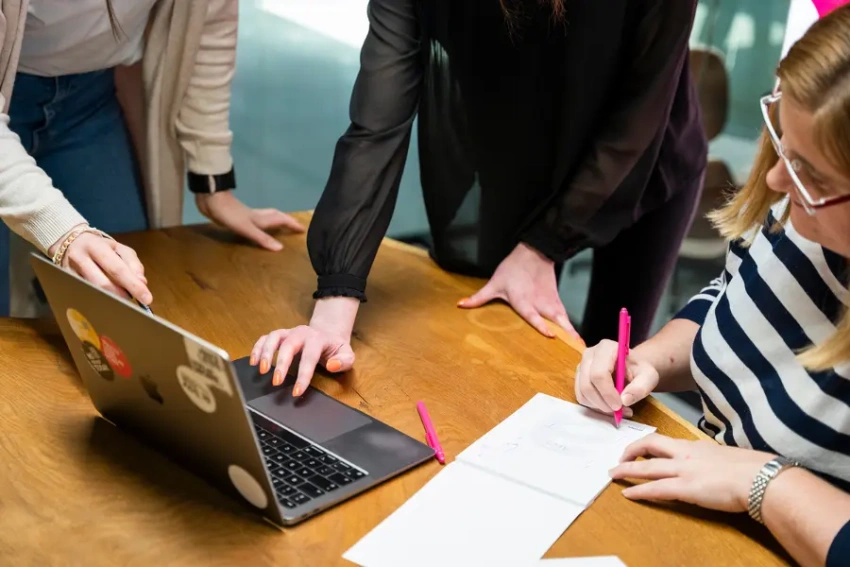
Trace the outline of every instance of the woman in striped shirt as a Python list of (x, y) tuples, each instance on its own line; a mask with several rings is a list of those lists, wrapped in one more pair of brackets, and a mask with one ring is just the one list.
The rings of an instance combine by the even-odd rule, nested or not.
[(631, 499), (678, 500), (728, 512), (745, 512), (764, 523), (794, 558), (803, 565), (850, 565), (850, 292), (848, 286), (850, 247), (850, 6), (844, 6), (817, 22), (791, 49), (778, 68), (778, 90), (761, 101), (766, 127), (757, 161), (747, 185), (712, 217), (730, 243), (725, 270), (653, 338), (635, 347), (628, 357), (627, 386), (620, 396), (612, 383), (617, 344), (607, 340), (586, 351), (575, 376), (578, 402), (607, 413), (623, 408), (625, 417), (631, 415), (630, 406), (654, 391), (699, 390), (704, 407), (700, 427), (718, 442), (694, 442), (653, 435), (629, 447), (611, 474), (614, 479), (649, 480), (625, 489), (622, 494)]

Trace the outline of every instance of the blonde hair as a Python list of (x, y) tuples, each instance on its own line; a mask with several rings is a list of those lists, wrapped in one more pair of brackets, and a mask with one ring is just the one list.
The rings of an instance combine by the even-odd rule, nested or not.
[[(779, 65), (777, 73), (784, 98), (791, 98), (794, 103), (812, 114), (815, 143), (834, 167), (850, 177), (850, 4), (835, 10), (815, 23), (791, 48)], [(779, 159), (765, 128), (762, 134), (752, 172), (745, 186), (731, 197), (723, 207), (709, 214), (710, 219), (724, 236), (731, 240), (744, 239), (744, 246), (749, 244), (749, 236), (761, 228), (772, 206), (784, 198), (782, 194), (768, 189), (765, 178)], [(835, 332), (825, 343), (805, 349), (798, 358), (806, 368), (813, 371), (823, 371), (850, 360), (850, 314), (844, 309)], [(772, 229), (779, 229), (788, 221), (787, 211)]]

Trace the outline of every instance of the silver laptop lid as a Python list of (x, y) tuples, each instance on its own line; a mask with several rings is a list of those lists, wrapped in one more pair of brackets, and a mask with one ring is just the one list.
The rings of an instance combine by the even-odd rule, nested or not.
[(241, 500), (279, 526), (284, 523), (233, 366), (227, 353), (161, 318), (148, 314), (135, 304), (100, 289), (38, 255), (32, 254), (32, 264), (94, 406), (106, 419), (162, 452), (227, 493)]

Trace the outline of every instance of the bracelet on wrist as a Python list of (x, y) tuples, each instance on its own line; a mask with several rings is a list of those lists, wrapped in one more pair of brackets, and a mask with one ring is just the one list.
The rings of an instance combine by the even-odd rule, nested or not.
[(751, 518), (762, 524), (764, 523), (761, 512), (765, 492), (770, 482), (774, 479), (781, 473), (790, 468), (803, 466), (799, 462), (780, 456), (778, 456), (765, 464), (754, 479), (748, 497), (748, 512)]
[(85, 233), (92, 233), (111, 240), (115, 240), (110, 235), (87, 224), (78, 227), (71, 231), (64, 239), (51, 259), (54, 264), (61, 265), (62, 262), (70, 245), (81, 235)]

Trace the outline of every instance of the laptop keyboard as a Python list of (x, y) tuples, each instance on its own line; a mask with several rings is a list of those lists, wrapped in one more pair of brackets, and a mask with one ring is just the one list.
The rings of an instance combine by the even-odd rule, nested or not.
[(279, 502), (287, 509), (293, 509), (327, 493), (332, 492), (369, 474), (352, 466), (331, 455), (316, 445), (282, 428), (274, 431), (264, 427), (255, 420), (254, 425)]

